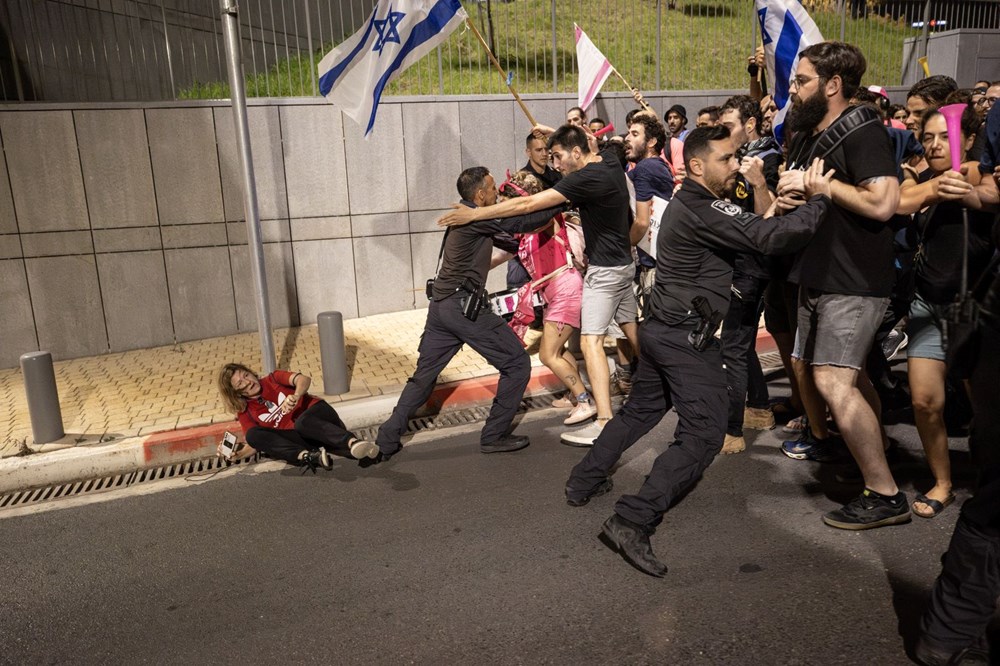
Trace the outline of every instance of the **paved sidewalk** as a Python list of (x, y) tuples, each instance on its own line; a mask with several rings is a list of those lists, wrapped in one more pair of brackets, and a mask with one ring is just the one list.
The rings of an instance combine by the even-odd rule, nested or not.
[[(234, 416), (224, 410), (215, 387), (216, 372), (225, 362), (236, 361), (261, 369), (258, 333), (254, 332), (168, 346), (57, 362), (55, 368), (66, 436), (60, 445), (85, 445), (233, 420)], [(344, 324), (351, 379), (351, 392), (343, 395), (324, 395), (317, 326), (312, 325), (275, 331), (274, 337), (279, 367), (300, 371), (314, 378), (310, 391), (333, 403), (399, 392), (416, 366), (418, 345), (427, 310), (414, 310), (347, 320)], [(20, 369), (0, 370), (0, 396), (12, 416), (0, 429), (0, 457), (13, 456), (32, 443), (30, 423)], [(440, 383), (476, 378), (496, 373), (480, 355), (466, 347), (452, 360), (440, 377)], [(541, 365), (536, 355), (532, 357), (532, 366)]]

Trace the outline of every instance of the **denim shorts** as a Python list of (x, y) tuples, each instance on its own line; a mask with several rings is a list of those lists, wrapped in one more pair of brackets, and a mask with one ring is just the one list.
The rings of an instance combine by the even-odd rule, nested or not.
[(612, 322), (620, 324), (637, 322), (638, 308), (633, 286), (635, 274), (635, 263), (622, 266), (588, 266), (584, 279), (581, 319), (581, 335), (606, 335)]
[(862, 368), (889, 303), (889, 298), (833, 294), (803, 287), (799, 291), (798, 314), (798, 324), (792, 356), (813, 365), (828, 365), (851, 368), (858, 370)]
[(921, 298), (918, 292), (915, 296), (910, 308), (908, 321), (906, 325), (906, 333), (909, 340), (906, 352), (908, 358), (923, 358), (941, 361), (946, 361), (942, 332), (942, 307), (929, 304)]

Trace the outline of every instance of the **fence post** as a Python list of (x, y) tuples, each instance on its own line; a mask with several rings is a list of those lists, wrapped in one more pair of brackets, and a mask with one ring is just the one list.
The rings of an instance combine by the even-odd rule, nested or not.
[(657, 0), (656, 4), (657, 20), (656, 56), (656, 82), (654, 89), (658, 90), (662, 89), (661, 67), (662, 47), (662, 0)]
[(438, 72), (439, 78), (439, 92), (441, 96), (445, 94), (444, 84), (443, 69), (443, 58), (441, 46), (439, 45), (437, 48)]
[(172, 98), (177, 99), (173, 65), (172, 52), (169, 39), (168, 28), (165, 16), (165, 12), (163, 0), (160, 0), (161, 14), (161, 21), (163, 26), (165, 47), (171, 90)]
[(556, 0), (552, 0), (551, 5), (552, 44), (552, 68), (553, 90), (554, 93), (558, 93), (557, 42), (556, 23), (557, 18), (556, 7)]
[(840, 23), (840, 41), (843, 42), (845, 41), (846, 28), (846, 18), (847, 0), (841, 0), (840, 5), (841, 20)]
[(64, 437), (63, 425), (51, 353), (46, 351), (39, 351), (20, 355), (20, 365), (23, 377), (34, 443), (41, 444), (52, 442)]
[(346, 357), (346, 350), (343, 326), (343, 316), (341, 312), (333, 311), (318, 313), (317, 320), (324, 388), (323, 393), (329, 395), (346, 393), (350, 391), (350, 385)]
[(316, 67), (314, 63), (314, 56), (311, 26), (310, 10), (309, 5), (309, 0), (303, 0), (303, 5), (306, 16), (307, 42), (309, 67), (311, 77), (312, 91), (312, 96), (317, 96)]

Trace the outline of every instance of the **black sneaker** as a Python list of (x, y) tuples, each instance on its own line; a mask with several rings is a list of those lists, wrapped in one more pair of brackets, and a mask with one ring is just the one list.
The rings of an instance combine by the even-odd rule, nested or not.
[(884, 496), (866, 488), (859, 496), (839, 509), (830, 512), (823, 516), (823, 522), (832, 527), (849, 530), (860, 530), (910, 522), (911, 514), (906, 495), (901, 491), (892, 497)]
[(480, 444), (480, 451), (485, 454), (500, 452), (513, 452), (527, 447), (530, 443), (529, 437), (523, 436), (507, 435), (491, 442)]
[(320, 450), (311, 450), (309, 451), (305, 451), (300, 455), (299, 460), (303, 468), (302, 474), (304, 474), (308, 471), (312, 471), (315, 475), (318, 467), (321, 466)]
[(565, 492), (567, 504), (574, 507), (580, 507), (586, 505), (591, 499), (605, 494), (611, 491), (613, 487), (613, 481), (609, 476), (590, 492), (581, 496), (577, 493), (571, 494), (570, 490), (567, 486)]

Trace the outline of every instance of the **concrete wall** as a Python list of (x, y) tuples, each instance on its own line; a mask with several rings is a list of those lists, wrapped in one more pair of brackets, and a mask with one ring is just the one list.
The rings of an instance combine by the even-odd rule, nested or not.
[[(135, 105), (0, 105), (0, 283), (4, 316), (0, 318), (0, 367), (16, 366), (20, 354), (44, 348), (63, 359), (256, 330), (256, 316), (231, 108), (223, 103), (196, 102)], [(462, 168), (483, 164), (499, 175), (524, 165), (523, 142), (530, 127), (510, 97), (402, 98), (383, 102), (373, 135), (365, 141), (360, 128), (324, 100), (252, 100), (249, 117), (273, 323), (280, 327), (314, 323), (319, 312), (338, 309), (348, 318), (425, 306), (423, 283), (435, 270), (441, 235), (433, 220), (456, 198), (455, 181)], [(571, 96), (539, 95), (525, 98), (539, 122), (557, 125), (576, 100)], [(680, 101), (693, 117), (698, 107), (723, 100), (732, 90), (649, 98), (658, 111)], [(620, 125), (633, 102), (627, 96), (602, 97), (596, 112)], [(503, 269), (491, 273), (490, 288), (503, 289)]]
[[(958, 82), (959, 86), (968, 87), (978, 80), (994, 81), (1000, 79), (1000, 35), (997, 30), (974, 30), (965, 29), (940, 32), (929, 35), (927, 47), (928, 64), (933, 74), (942, 74), (950, 76)], [(904, 69), (902, 78), (904, 86), (909, 87), (923, 77), (923, 72), (913, 55), (922, 53), (922, 38), (913, 38), (905, 40), (903, 55)]]

